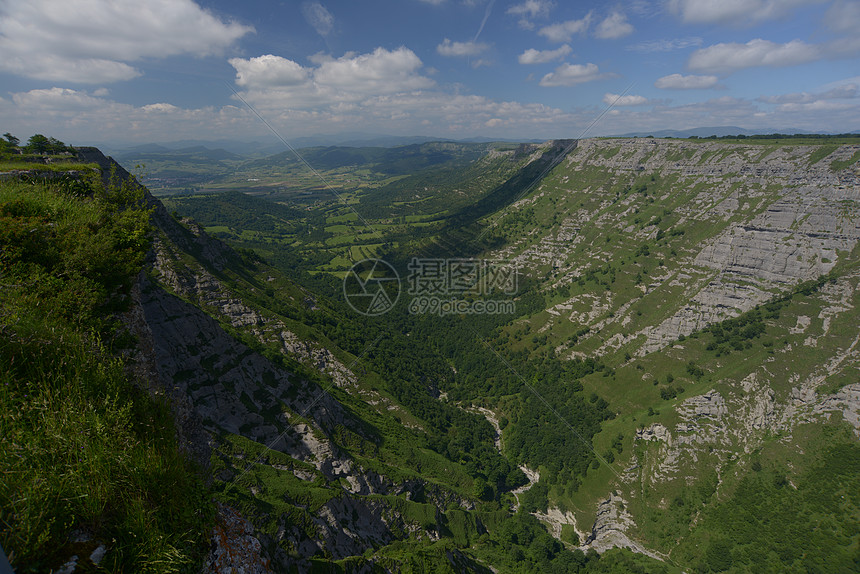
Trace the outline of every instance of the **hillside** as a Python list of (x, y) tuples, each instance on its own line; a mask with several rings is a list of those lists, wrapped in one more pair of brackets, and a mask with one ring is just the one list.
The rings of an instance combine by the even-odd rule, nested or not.
[[(40, 345), (70, 340), (85, 348), (117, 338), (125, 343), (104, 349), (117, 366), (111, 383), (138, 402), (126, 417), (141, 444), (161, 444), (174, 481), (193, 493), (185, 524), (170, 523), (162, 512), (173, 505), (140, 487), (151, 538), (161, 533), (163, 553), (183, 532), (201, 544), (175, 566), (195, 571), (373, 571), (508, 572), (853, 571), (860, 562), (860, 386), (858, 382), (860, 142), (849, 139), (722, 141), (645, 139), (552, 141), (541, 145), (449, 149), (445, 143), (328, 156), (346, 179), (353, 160), (395, 180), (352, 190), (345, 199), (322, 189), (313, 203), (289, 194), (206, 194), (158, 199), (128, 183), (119, 208), (104, 208), (98, 194), (130, 176), (95, 149), (78, 150), (93, 176), (74, 171), (43, 178), (37, 170), (0, 179), (0, 208), (12, 231), (34, 225), (70, 230), (96, 220), (116, 242), (132, 214), (144, 214), (151, 226), (137, 227), (132, 251), (116, 251), (110, 242), (90, 241), (122, 260), (78, 271), (81, 282), (105, 276), (114, 282), (84, 299), (101, 333), (96, 340), (89, 322), (56, 327), (50, 310), (68, 305), (64, 277), (94, 253), (85, 235), (57, 247), (72, 263), (42, 262), (32, 234), (7, 232), (2, 238), (5, 289), (2, 314), (4, 400), (49, 414), (66, 408), (34, 400), (26, 390), (37, 380), (74, 381), (93, 359), (54, 360), (31, 352), (32, 371), (21, 371), (17, 347), (25, 338), (18, 316), (28, 316)], [(421, 314), (405, 290), (389, 312), (373, 317), (355, 312), (342, 279), (352, 264), (372, 256), (390, 262), (405, 282), (415, 256), (515, 262), (519, 272), (514, 293), (466, 293), (464, 301), (496, 299), (513, 304), (505, 314)], [(14, 506), (32, 480), (7, 485), (0, 501), (5, 526), (0, 541), (18, 568), (40, 570), (39, 549), (53, 545), (52, 564), (62, 564), (76, 549), (65, 542), (82, 530), (115, 569), (161, 571), (136, 559), (155, 546), (123, 542), (135, 533), (127, 507), (64, 505), (38, 519)], [(37, 463), (9, 452), (3, 470), (31, 477), (79, 477), (81, 485), (93, 485), (90, 462)], [(5, 415), (3, 425), (40, 445), (55, 435)], [(59, 292), (25, 294), (20, 286), (52, 273)], [(81, 400), (95, 411), (113, 408), (96, 387)], [(23, 535), (40, 529), (41, 520), (57, 525), (38, 541)], [(124, 460), (120, 452), (104, 451), (99, 465)], [(97, 431), (67, 431), (99, 440)]]
[[(852, 564), (858, 555), (851, 508), (857, 498), (846, 494), (837, 511), (829, 497), (858, 490), (852, 469), (858, 460), (857, 316), (858, 165), (860, 147), (853, 145), (793, 145), (789, 142), (750, 144), (646, 140), (595, 140), (584, 142), (530, 195), (488, 223), (507, 245), (492, 255), (515, 260), (540, 281), (548, 302), (545, 310), (514, 322), (501, 332), (500, 346), (566, 359), (600, 355), (612, 369), (582, 379), (585, 388), (605, 395), (618, 415), (594, 440), (617, 472), (600, 469), (573, 492), (556, 479), (550, 486), (549, 503), (573, 511), (567, 518), (594, 547), (632, 542), (677, 562), (715, 571), (734, 564), (737, 571), (817, 564)], [(846, 536), (839, 547), (790, 533), (819, 528), (821, 514), (838, 517), (830, 532)], [(826, 473), (829, 486), (820, 491), (810, 485)], [(767, 530), (769, 520), (780, 523), (779, 531)]]
[[(730, 532), (720, 530), (715, 517), (748, 503), (736, 490), (757, 480), (779, 482), (831, 470), (845, 489), (850, 472), (824, 453), (839, 451), (846, 462), (856, 457), (853, 435), (839, 420), (857, 421), (854, 297), (856, 278), (858, 144), (850, 141), (775, 139), (734, 141), (658, 140), (583, 140), (550, 172), (539, 171), (491, 211), (456, 228), (411, 226), (412, 239), (399, 238), (388, 259), (431, 254), (469, 255), (514, 260), (529, 278), (520, 290), (519, 318), (464, 318), (468, 328), (442, 318), (447, 340), (461, 347), (448, 350), (432, 329), (422, 331), (458, 369), (453, 384), (441, 388), (451, 398), (483, 406), (490, 419), (507, 421), (500, 444), (505, 456), (540, 473), (532, 509), (557, 532), (575, 532), (579, 542), (601, 550), (614, 545), (630, 546), (674, 564), (719, 570), (703, 541), (718, 533), (716, 548), (724, 548)], [(535, 447), (545, 438), (569, 434), (564, 422), (579, 419), (552, 415), (524, 382), (555, 406), (581, 386), (583, 394), (598, 393), (614, 413), (592, 440), (599, 458), (589, 470), (558, 463), (559, 446), (574, 456), (582, 442), (574, 435), (547, 452)], [(807, 492), (763, 489), (761, 504), (807, 505)], [(807, 548), (787, 563), (810, 556), (808, 541), (769, 535), (782, 548)], [(357, 235), (341, 249), (346, 262), (364, 257)], [(857, 541), (850, 537), (843, 554), (807, 559), (851, 562)], [(371, 197), (361, 199), (356, 210), (376, 226)], [(737, 570), (763, 569), (739, 549)], [(480, 353), (485, 342), (513, 362), (514, 374), (492, 353)], [(850, 513), (841, 513), (836, 532), (852, 533)], [(560, 380), (579, 380), (558, 396)], [(533, 423), (549, 426), (535, 440)], [(769, 539), (751, 535), (753, 549)], [(561, 364), (569, 374), (551, 375)], [(808, 456), (788, 457), (787, 452), (806, 452)], [(757, 517), (747, 526), (758, 533)], [(601, 361), (583, 368), (585, 359)]]

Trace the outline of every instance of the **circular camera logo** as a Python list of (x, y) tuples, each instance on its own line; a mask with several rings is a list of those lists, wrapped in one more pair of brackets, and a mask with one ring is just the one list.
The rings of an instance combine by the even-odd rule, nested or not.
[(345, 299), (352, 309), (361, 314), (369, 316), (375, 316), (383, 314), (393, 308), (399, 297), (401, 289), (399, 275), (391, 265), (384, 261), (376, 259), (365, 259), (354, 264), (344, 277), (343, 284)]

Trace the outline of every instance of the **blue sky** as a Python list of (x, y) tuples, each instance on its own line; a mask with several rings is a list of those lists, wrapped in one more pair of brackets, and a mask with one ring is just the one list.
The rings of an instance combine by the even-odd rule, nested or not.
[(722, 125), (779, 131), (791, 128), (831, 132), (860, 130), (860, 0), (635, 0), (619, 3), (536, 0), (307, 0), (301, 1), (147, 0), (0, 0), (0, 129), (24, 137), (39, 131), (72, 143), (172, 141), (187, 139), (259, 139), (270, 135), (249, 105), (285, 138), (344, 133), (543, 139)]

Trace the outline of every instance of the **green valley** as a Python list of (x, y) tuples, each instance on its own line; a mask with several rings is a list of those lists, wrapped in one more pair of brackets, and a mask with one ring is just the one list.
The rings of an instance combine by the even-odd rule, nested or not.
[[(77, 169), (11, 171), (0, 180), (2, 300), (4, 435), (19, 437), (4, 447), (3, 472), (16, 477), (0, 490), (0, 542), (20, 572), (45, 569), (36, 556), (50, 546), (50, 566), (103, 546), (107, 570), (303, 572), (847, 572), (860, 569), (860, 382), (860, 224), (860, 137), (705, 139), (606, 138), (526, 144), (429, 143), (391, 148), (312, 148), (251, 160), (194, 151), (156, 153), (158, 173), (200, 171), (179, 194), (169, 185), (154, 196), (96, 148), (76, 149)], [(398, 295), (377, 314), (357, 308), (345, 283), (363, 260), (379, 260), (399, 279)], [(469, 312), (415, 312), (425, 262), (435, 262), (446, 290), (431, 292)], [(479, 289), (494, 267), (515, 270), (506, 289)], [(62, 434), (75, 434), (86, 457), (63, 456)], [(88, 503), (63, 477), (99, 487)], [(129, 451), (106, 447), (105, 429), (115, 429)], [(70, 414), (70, 400), (93, 414), (81, 422)], [(484, 265), (456, 290), (455, 273), (471, 272), (477, 261)], [(375, 266), (360, 285), (370, 290), (382, 272)], [(56, 431), (39, 422), (50, 418), (68, 426)], [(506, 312), (474, 312), (492, 302)], [(46, 346), (60, 349), (41, 358), (35, 349)], [(84, 531), (86, 543), (67, 542)]]

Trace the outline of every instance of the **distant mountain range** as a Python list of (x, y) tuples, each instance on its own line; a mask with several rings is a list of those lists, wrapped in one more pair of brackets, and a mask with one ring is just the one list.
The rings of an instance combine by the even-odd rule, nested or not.
[[(267, 157), (286, 151), (285, 143), (272, 139), (249, 142), (229, 139), (213, 140), (183, 140), (172, 142), (149, 143), (128, 147), (120, 143), (99, 146), (115, 157), (139, 157), (143, 154), (175, 154), (199, 156), (206, 156), (213, 160)], [(380, 147), (387, 148), (435, 142), (471, 143), (505, 142), (528, 143), (542, 143), (544, 139), (522, 139), (479, 137), (456, 139), (427, 136), (397, 136), (381, 134), (345, 133), (344, 134), (289, 138), (285, 138), (289, 145), (297, 149), (313, 147), (335, 146), (344, 147)], [(612, 135), (608, 137), (634, 137), (679, 138), (740, 135), (751, 136), (780, 133), (789, 135), (800, 134), (827, 133), (793, 128), (748, 129), (735, 126), (712, 126), (678, 130), (641, 131)], [(860, 130), (855, 130), (847, 133), (858, 134)]]
[[(118, 157), (137, 157), (141, 154), (157, 154), (174, 153), (198, 155), (207, 151), (218, 151), (250, 158), (259, 158), (277, 154), (287, 150), (285, 143), (274, 140), (248, 142), (222, 139), (223, 140), (183, 140), (172, 142), (149, 143), (127, 147), (121, 144), (101, 145), (109, 154)], [(541, 139), (521, 139), (478, 137), (456, 139), (426, 136), (400, 136), (357, 134), (344, 134), (335, 136), (323, 136), (301, 137), (293, 139), (286, 138), (287, 142), (296, 149), (315, 147), (335, 146), (342, 147), (380, 147), (387, 148), (437, 142), (468, 143), (508, 142), (521, 143), (541, 143)]]

